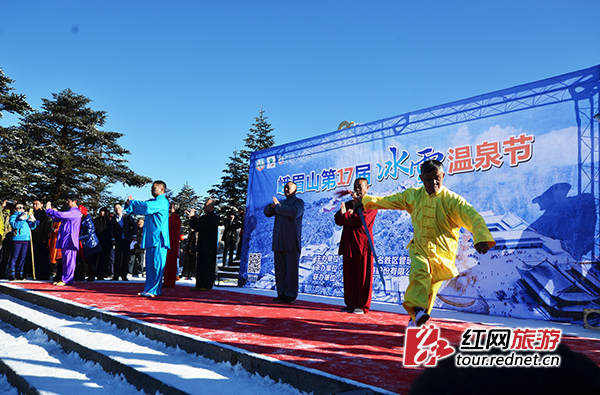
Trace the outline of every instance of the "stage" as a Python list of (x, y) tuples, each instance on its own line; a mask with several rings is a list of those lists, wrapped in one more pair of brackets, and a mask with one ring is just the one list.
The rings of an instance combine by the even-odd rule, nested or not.
[[(402, 367), (404, 335), (408, 318), (399, 306), (376, 303), (368, 314), (360, 315), (341, 312), (342, 300), (333, 298), (321, 298), (303, 294), (294, 304), (281, 304), (273, 302), (273, 292), (222, 286), (206, 292), (194, 290), (190, 282), (163, 289), (163, 295), (156, 298), (144, 298), (136, 295), (143, 290), (143, 283), (138, 281), (114, 282), (77, 283), (72, 286), (57, 287), (48, 282), (11, 282), (10, 285), (81, 304), (93, 308), (147, 322), (279, 360), (324, 372), (395, 393), (407, 394), (414, 379), (425, 369)], [(600, 365), (600, 332), (562, 324), (453, 313), (446, 311), (434, 311), (432, 319), (428, 322), (441, 330), (440, 335), (457, 347), (463, 332), (468, 328), (489, 328), (493, 326), (538, 328), (560, 328), (563, 333), (562, 342), (574, 350), (583, 353)]]

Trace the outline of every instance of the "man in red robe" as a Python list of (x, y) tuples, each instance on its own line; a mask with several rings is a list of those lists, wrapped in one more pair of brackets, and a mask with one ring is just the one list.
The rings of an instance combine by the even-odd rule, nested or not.
[(168, 250), (164, 272), (164, 276), (163, 287), (175, 287), (176, 283), (178, 268), (177, 262), (179, 257), (179, 251), (180, 233), (182, 222), (179, 216), (179, 203), (171, 203), (169, 209), (169, 217), (168, 222), (170, 242), (170, 249)]
[[(341, 203), (341, 209), (335, 213), (335, 223), (343, 228), (338, 254), (343, 255), (343, 274), (345, 307), (341, 310), (357, 314), (365, 314), (370, 310), (373, 278), (373, 256), (364, 227), (358, 213), (354, 208), (354, 200)], [(354, 183), (354, 196), (360, 198), (367, 194), (369, 186), (366, 178), (357, 178)], [(372, 239), (373, 237), (372, 230), (377, 210), (365, 210), (363, 214)]]

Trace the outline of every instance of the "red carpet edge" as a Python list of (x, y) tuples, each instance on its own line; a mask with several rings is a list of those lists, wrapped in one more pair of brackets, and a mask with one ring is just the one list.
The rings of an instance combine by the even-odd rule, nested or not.
[(384, 389), (358, 382), (314, 369), (280, 360), (248, 351), (240, 348), (220, 343), (165, 327), (68, 300), (27, 289), (8, 283), (0, 283), (0, 292), (21, 300), (67, 315), (91, 319), (96, 318), (114, 324), (120, 329), (141, 333), (150, 339), (164, 343), (170, 347), (177, 347), (189, 353), (194, 353), (211, 359), (217, 362), (228, 362), (234, 365), (238, 363), (247, 371), (287, 383), (300, 390), (317, 394), (330, 394), (368, 388), (376, 394), (394, 395), (395, 393)]

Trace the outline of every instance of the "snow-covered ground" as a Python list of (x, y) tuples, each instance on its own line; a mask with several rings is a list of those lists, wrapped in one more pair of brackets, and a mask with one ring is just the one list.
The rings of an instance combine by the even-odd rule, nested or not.
[[(238, 365), (234, 366), (228, 363), (217, 363), (206, 358), (177, 349), (149, 339), (142, 335), (119, 329), (114, 325), (100, 320), (68, 317), (0, 294), (0, 308), (28, 319), (76, 342), (84, 345), (158, 379), (182, 391), (192, 394), (224, 394), (249, 393), (297, 395), (304, 393), (286, 384), (276, 383), (272, 379), (250, 374)], [(0, 359), (28, 381), (32, 386), (45, 394), (76, 395), (99, 394), (140, 395), (145, 393), (127, 382), (122, 375), (113, 375), (104, 371), (99, 364), (83, 360), (75, 353), (67, 353), (40, 329), (24, 333), (0, 320)], [(6, 376), (0, 376), (0, 394), (19, 394), (8, 382)]]
[[(133, 366), (189, 393), (214, 394), (256, 393), (267, 394), (303, 394), (287, 384), (277, 383), (270, 379), (250, 374), (239, 366), (232, 366), (228, 363), (219, 363), (149, 339), (140, 334), (118, 329), (115, 325), (96, 319), (73, 318), (0, 294), (0, 307), (21, 316), (26, 316), (45, 328), (49, 328), (97, 351), (111, 356), (123, 363)], [(75, 395), (88, 394), (145, 394), (126, 381), (123, 376), (106, 373), (99, 364), (83, 360), (75, 353), (67, 353), (41, 330), (34, 330), (24, 333), (0, 320), (0, 360), (12, 366), (20, 375), (25, 376), (39, 389), (46, 388), (45, 394)], [(600, 331), (588, 330), (580, 326), (544, 321), (518, 319), (462, 313), (446, 310), (434, 310), (433, 317), (511, 327), (532, 328), (549, 327), (561, 329), (563, 334), (590, 338), (600, 339)], [(342, 305), (343, 301), (339, 298), (308, 295), (300, 295), (299, 299), (314, 302)], [(373, 303), (371, 309), (405, 314), (401, 306), (388, 303)], [(274, 291), (226, 287), (217, 287), (228, 291), (261, 294), (273, 297)], [(0, 394), (17, 395), (18, 391), (9, 384), (5, 376), (0, 375)], [(182, 285), (193, 286), (193, 280), (177, 282)]]

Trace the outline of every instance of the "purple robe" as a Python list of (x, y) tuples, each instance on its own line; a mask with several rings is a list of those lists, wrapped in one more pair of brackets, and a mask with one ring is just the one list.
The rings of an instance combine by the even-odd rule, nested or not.
[(56, 247), (61, 249), (63, 257), (63, 272), (62, 281), (66, 284), (72, 284), (76, 265), (76, 251), (79, 250), (79, 238), (82, 214), (78, 207), (73, 207), (67, 211), (61, 212), (51, 209), (46, 209), (46, 214), (54, 221), (61, 221), (56, 243)]

